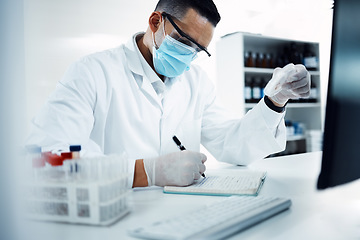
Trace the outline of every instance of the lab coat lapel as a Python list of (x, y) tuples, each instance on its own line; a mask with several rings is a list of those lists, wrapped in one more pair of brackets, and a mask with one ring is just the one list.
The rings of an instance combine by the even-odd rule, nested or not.
[(179, 124), (185, 120), (184, 118), (187, 116), (187, 112), (189, 108), (189, 99), (191, 99), (190, 93), (184, 85), (184, 83), (182, 80), (182, 76), (180, 76), (175, 79), (172, 79), (173, 83), (171, 87), (166, 94), (163, 101), (163, 117), (166, 119), (170, 119), (173, 124), (173, 128), (172, 131), (175, 131)]
[(158, 105), (162, 110), (162, 106), (161, 102), (149, 80), (145, 75), (139, 58), (134, 45), (133, 39), (130, 39), (124, 47), (124, 51), (128, 60), (127, 63), (130, 70), (139, 77), (142, 78), (137, 81), (139, 88), (143, 91), (144, 95), (148, 98), (151, 103)]
[(173, 111), (177, 111), (177, 115), (183, 112), (184, 110), (182, 105), (186, 103), (186, 99), (183, 98), (184, 90), (183, 86), (180, 81), (180, 77), (175, 78), (177, 79), (171, 79), (173, 82), (171, 87), (167, 89), (164, 100), (163, 101), (164, 113), (164, 117), (166, 117), (172, 113)]
[(163, 111), (163, 107), (160, 99), (150, 81), (146, 76), (142, 76), (143, 80), (142, 81), (141, 86), (140, 86), (144, 94), (152, 103), (157, 104)]

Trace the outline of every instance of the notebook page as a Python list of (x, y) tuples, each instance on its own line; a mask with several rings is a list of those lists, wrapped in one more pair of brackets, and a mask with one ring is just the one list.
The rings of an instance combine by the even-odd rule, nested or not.
[(221, 176), (208, 176), (195, 183), (192, 185), (185, 187), (173, 187), (167, 186), (164, 188), (164, 192), (185, 193), (208, 193), (212, 195), (225, 195), (240, 194), (251, 195), (256, 194), (264, 179), (267, 173), (264, 172), (253, 172), (239, 175)]

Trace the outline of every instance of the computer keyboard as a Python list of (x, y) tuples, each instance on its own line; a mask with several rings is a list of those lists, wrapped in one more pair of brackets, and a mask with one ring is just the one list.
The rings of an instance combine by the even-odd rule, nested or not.
[(217, 202), (205, 207), (168, 219), (155, 222), (148, 226), (135, 228), (130, 230), (129, 234), (135, 237), (147, 239), (220, 239), (245, 229), (253, 225), (279, 213), (289, 208), (292, 200), (283, 198), (256, 196), (258, 197), (242, 196), (233, 196)]

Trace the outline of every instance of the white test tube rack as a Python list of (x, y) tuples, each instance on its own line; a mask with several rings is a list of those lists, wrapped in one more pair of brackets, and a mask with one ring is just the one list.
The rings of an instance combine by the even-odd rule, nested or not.
[[(118, 220), (129, 212), (128, 197), (130, 191), (128, 188), (128, 179), (129, 175), (127, 165), (127, 160), (124, 155), (113, 155), (90, 160), (92, 161), (99, 161), (97, 166), (105, 165), (109, 168), (115, 169), (109, 178), (103, 176), (104, 172), (97, 174), (97, 178), (91, 179), (90, 175), (88, 179), (80, 178), (75, 174), (69, 179), (56, 181), (52, 178), (50, 182), (45, 179), (30, 182), (25, 185), (26, 205), (27, 216), (32, 219), (39, 220), (98, 225), (108, 225)], [(79, 161), (88, 161), (91, 159), (80, 159)]]

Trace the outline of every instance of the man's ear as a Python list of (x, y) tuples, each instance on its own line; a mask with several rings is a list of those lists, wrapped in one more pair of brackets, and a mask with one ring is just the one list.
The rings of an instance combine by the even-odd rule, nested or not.
[(156, 11), (154, 12), (153, 12), (149, 18), (149, 26), (151, 30), (151, 31), (155, 33), (158, 29), (161, 23), (162, 19), (162, 17), (161, 12), (157, 11)]

